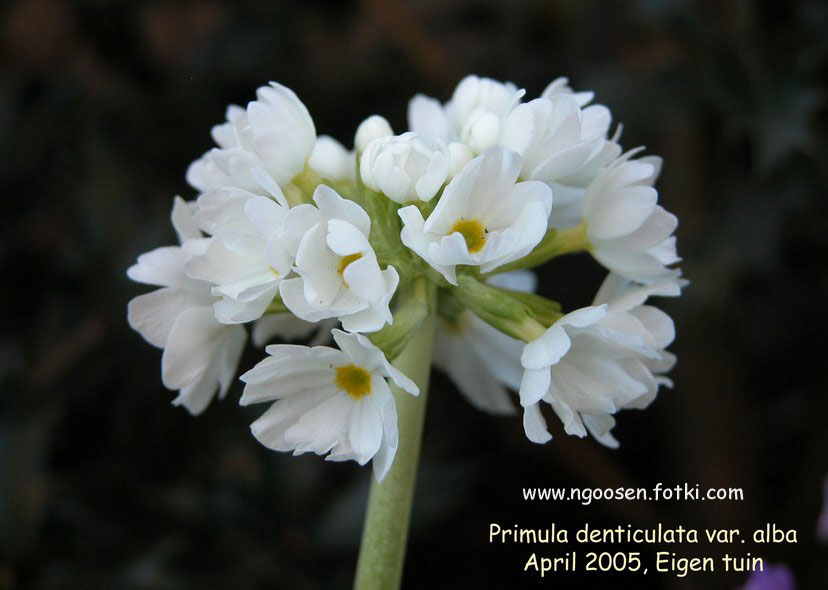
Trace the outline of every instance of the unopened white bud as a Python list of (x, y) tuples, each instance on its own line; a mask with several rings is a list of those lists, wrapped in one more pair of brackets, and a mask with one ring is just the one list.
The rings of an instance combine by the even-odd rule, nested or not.
[(355, 136), (354, 145), (357, 152), (362, 152), (372, 141), (393, 135), (393, 131), (389, 123), (384, 117), (377, 115), (372, 115), (363, 121), (358, 127)]
[(331, 137), (322, 135), (318, 137), (308, 162), (311, 169), (323, 178), (335, 181), (353, 179), (354, 173), (354, 152), (349, 152), (337, 141)]
[(443, 142), (428, 140), (411, 131), (398, 136), (387, 137), (375, 140), (367, 146), (361, 157), (360, 164), (360, 173), (364, 184), (368, 187), (382, 192), (392, 200), (400, 204), (418, 201), (428, 201), (435, 196), (447, 179), (449, 173), (450, 161), (449, 151)]
[(480, 109), (476, 109), (469, 118), (461, 131), (461, 138), (471, 149), (474, 153), (479, 154), (484, 152), (489, 148), (496, 144), (499, 138), (501, 129), (501, 118), (493, 112)]

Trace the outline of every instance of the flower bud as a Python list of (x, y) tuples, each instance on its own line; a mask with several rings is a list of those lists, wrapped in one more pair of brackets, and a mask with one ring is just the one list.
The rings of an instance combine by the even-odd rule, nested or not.
[(323, 178), (335, 181), (353, 179), (354, 173), (354, 154), (348, 151), (337, 141), (331, 137), (323, 135), (318, 137), (316, 143), (308, 161), (310, 168), (317, 174)]
[(450, 163), (449, 151), (445, 144), (428, 140), (412, 132), (408, 132), (398, 136), (387, 137), (375, 140), (367, 146), (361, 157), (360, 172), (363, 182), (368, 187), (382, 192), (392, 200), (401, 204), (416, 201), (428, 201), (435, 196), (447, 179), (449, 173)]
[(389, 123), (384, 117), (377, 115), (372, 115), (363, 121), (357, 129), (354, 141), (355, 148), (357, 152), (362, 152), (372, 141), (393, 135), (393, 131)]
[(468, 76), (457, 86), (450, 104), (453, 127), (459, 139), (469, 147), (476, 156), (499, 143), (503, 120), (518, 103), (525, 92), (511, 83), (502, 83), (491, 79)]
[(482, 153), (497, 143), (500, 135), (502, 121), (501, 117), (490, 111), (486, 111), (482, 109), (476, 109), (472, 114), (464, 126), (461, 131), (461, 139), (470, 146), (475, 153)]

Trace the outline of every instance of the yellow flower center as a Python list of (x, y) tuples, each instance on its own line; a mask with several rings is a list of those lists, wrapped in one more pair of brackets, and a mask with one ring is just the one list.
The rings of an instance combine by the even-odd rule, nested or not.
[(371, 374), (366, 370), (353, 364), (337, 367), (335, 381), (338, 386), (356, 400), (362, 397), (371, 393)]
[(268, 266), (268, 268), (275, 278), (280, 278), (281, 276), (281, 274), (276, 269), (271, 266)]
[(342, 257), (338, 271), (339, 274), (342, 275), (348, 265), (362, 257), (362, 253), (356, 253)]
[(348, 283), (344, 279), (344, 272), (347, 267), (353, 262), (361, 258), (363, 254), (359, 253), (352, 254), (342, 257), (339, 268), (338, 267), (338, 272), (343, 278), (343, 283), (348, 287)]
[(469, 252), (471, 253), (480, 251), (483, 247), (486, 241), (486, 235), (487, 231), (479, 220), (467, 220), (461, 219), (454, 224), (451, 228), (451, 233), (458, 232), (462, 235), (466, 243)]

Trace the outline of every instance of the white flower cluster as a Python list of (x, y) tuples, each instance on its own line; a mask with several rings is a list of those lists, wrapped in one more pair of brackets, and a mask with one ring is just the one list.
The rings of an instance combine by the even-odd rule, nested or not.
[[(675, 359), (665, 349), (675, 336), (669, 316), (645, 303), (650, 295), (677, 296), (682, 285), (673, 234), (678, 220), (658, 205), (654, 184), (662, 164), (657, 156), (636, 158), (637, 150), (623, 153), (607, 107), (591, 104), (593, 93), (573, 91), (563, 77), (551, 83), (537, 100), (523, 101), (525, 92), (512, 84), (469, 75), (445, 104), (418, 94), (409, 102), (409, 130), (397, 136), (384, 118), (374, 115), (358, 126), (352, 152), (328, 136), (318, 136), (309, 111), (292, 91), (276, 83), (258, 89), (256, 101), (227, 109), (227, 121), (212, 130), (216, 146), (191, 165), (186, 179), (200, 194), (190, 203), (176, 196), (171, 219), (180, 243), (143, 254), (127, 273), (132, 280), (161, 287), (130, 301), (128, 321), (148, 342), (162, 349), (162, 380), (179, 395), (173, 400), (196, 415), (229, 390), (247, 337), (242, 324), (251, 322), (254, 343), (315, 336), (316, 345), (332, 336), (338, 347), (279, 344), (266, 347), (268, 357), (243, 375), (242, 404), (274, 402), (251, 428), (258, 440), (274, 450), (326, 454), (328, 460), (372, 461), (380, 481), (392, 464), (398, 441), (396, 404), (387, 380), (402, 394), (418, 395), (418, 386), (389, 363), (429, 313), (439, 314), (435, 363), (451, 377), (475, 408), (506, 415), (515, 409), (506, 388), (518, 391), (528, 439), (544, 443), (550, 438), (539, 402), (548, 402), (569, 434), (590, 434), (606, 445), (618, 444), (610, 433), (618, 409), (644, 407), (653, 399)], [(534, 275), (525, 270), (564, 254), (585, 250), (610, 271), (592, 306), (564, 314), (556, 303), (534, 294)]]

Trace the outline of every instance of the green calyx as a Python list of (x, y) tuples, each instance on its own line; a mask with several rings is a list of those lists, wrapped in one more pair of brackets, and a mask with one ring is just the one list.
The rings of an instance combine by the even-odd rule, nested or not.
[(527, 342), (534, 340), (544, 333), (549, 324), (540, 320), (533, 309), (537, 309), (544, 320), (556, 319), (564, 314), (554, 311), (557, 303), (544, 300), (539, 296), (534, 296), (535, 299), (515, 295), (516, 292), (488, 285), (469, 275), (460, 274), (458, 278), (458, 285), (451, 290), (454, 298), (490, 325), (512, 337)]
[(371, 229), (369, 237), (369, 241), (381, 265), (391, 265), (395, 267), (402, 277), (410, 277), (420, 273), (425, 263), (410, 250), (403, 245), (400, 236), (402, 225), (398, 212), (400, 205), (391, 200), (381, 193), (364, 188), (359, 203), (371, 218)]
[(519, 291), (498, 287), (493, 287), (505, 295), (514, 299), (525, 305), (528, 309), (532, 318), (536, 320), (545, 326), (549, 326), (559, 319), (564, 315), (562, 311), (560, 303), (536, 294)]
[(561, 255), (582, 251), (589, 251), (591, 247), (587, 235), (587, 228), (585, 222), (576, 226), (562, 230), (550, 228), (542, 240), (528, 255), (513, 262), (502, 266), (485, 276), (511, 271), (535, 267)]

